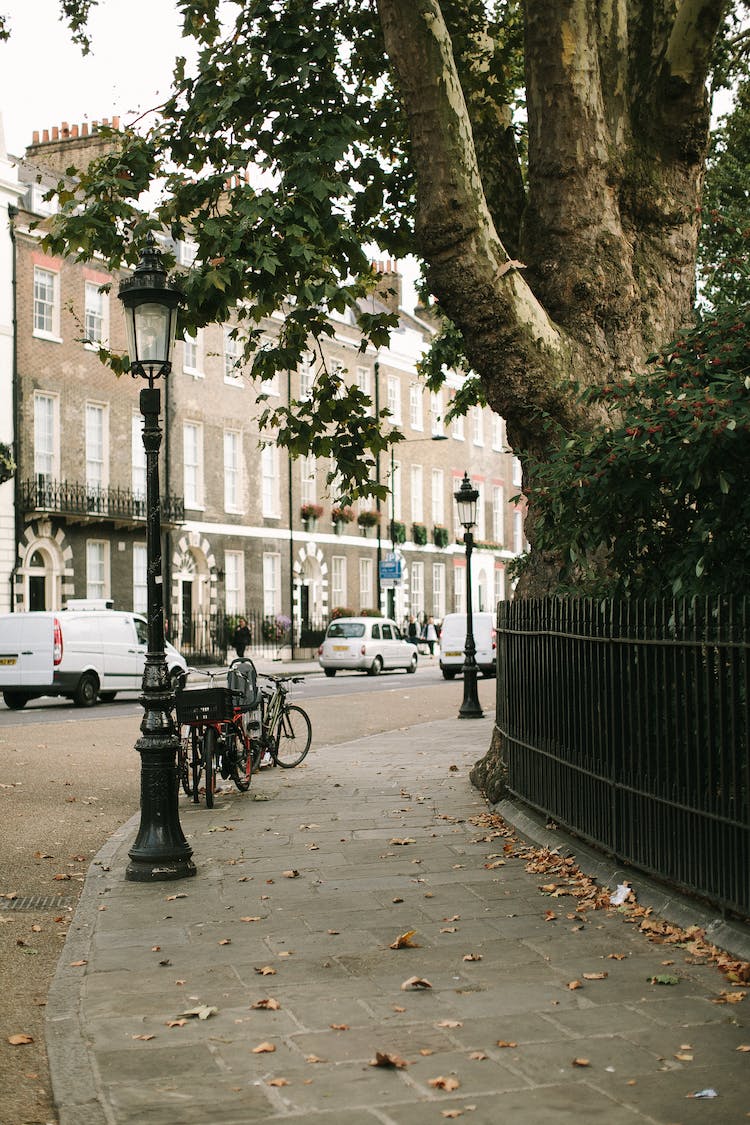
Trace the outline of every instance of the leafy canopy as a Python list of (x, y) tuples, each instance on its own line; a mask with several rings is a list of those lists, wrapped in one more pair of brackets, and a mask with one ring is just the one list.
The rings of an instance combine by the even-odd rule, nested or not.
[(670, 590), (676, 596), (737, 593), (745, 596), (750, 585), (750, 553), (747, 548), (750, 511), (750, 308), (724, 307), (673, 342), (660, 358), (653, 357), (647, 372), (584, 392), (585, 400), (602, 411), (603, 425), (596, 433), (573, 436), (559, 434), (557, 451), (548, 461), (529, 464), (534, 486), (530, 499), (535, 548), (563, 560), (558, 575), (559, 591), (611, 596), (659, 596)]

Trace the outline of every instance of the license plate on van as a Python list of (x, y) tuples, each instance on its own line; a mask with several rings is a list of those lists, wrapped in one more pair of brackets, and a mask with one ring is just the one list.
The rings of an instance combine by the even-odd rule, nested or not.
[(443, 656), (450, 657), (459, 657), (463, 656), (463, 651), (446, 651)]
[(16, 664), (17, 660), (16, 656), (0, 656), (0, 665), (7, 666), (11, 666)]

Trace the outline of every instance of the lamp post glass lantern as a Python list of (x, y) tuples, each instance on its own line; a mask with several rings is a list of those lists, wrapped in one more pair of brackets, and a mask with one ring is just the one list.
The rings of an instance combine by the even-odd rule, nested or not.
[(463, 668), (463, 681), (464, 687), (462, 704), (459, 710), (458, 718), (483, 718), (483, 712), (479, 701), (477, 684), (478, 670), (475, 657), (476, 649), (473, 631), (471, 573), (471, 555), (474, 543), (472, 529), (476, 525), (479, 491), (473, 487), (466, 471), (460, 487), (454, 494), (458, 511), (459, 521), (464, 528), (464, 540), (466, 552), (466, 611), (467, 627), (465, 643), (465, 656)]
[(131, 375), (149, 383), (140, 391), (140, 406), (144, 421), (143, 441), (146, 458), (148, 648), (143, 676), (141, 702), (144, 709), (140, 737), (134, 746), (141, 756), (141, 820), (126, 872), (127, 880), (147, 882), (180, 878), (196, 874), (191, 850), (179, 823), (177, 760), (179, 741), (172, 708), (172, 692), (165, 655), (159, 473), (158, 456), (162, 434), (160, 426), (161, 394), (154, 381), (169, 375), (181, 294), (169, 281), (153, 236), (149, 234), (146, 247), (132, 277), (122, 281), (118, 293), (125, 311)]

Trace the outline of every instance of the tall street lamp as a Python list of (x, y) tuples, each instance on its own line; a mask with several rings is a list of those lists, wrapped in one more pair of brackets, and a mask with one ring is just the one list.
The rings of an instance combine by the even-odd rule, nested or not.
[(471, 480), (465, 471), (460, 487), (454, 494), (457, 505), (459, 521), (464, 528), (464, 540), (466, 551), (466, 606), (467, 628), (465, 644), (465, 657), (463, 667), (463, 680), (464, 688), (463, 701), (459, 711), (458, 718), (482, 718), (483, 714), (478, 697), (477, 679), (478, 670), (475, 658), (476, 648), (473, 632), (471, 572), (471, 555), (474, 543), (472, 529), (476, 525), (477, 507), (480, 492), (472, 487)]
[(181, 829), (178, 812), (178, 780), (176, 760), (179, 743), (173, 712), (173, 697), (165, 655), (159, 473), (158, 456), (162, 434), (159, 424), (161, 393), (153, 382), (170, 374), (178, 307), (183, 297), (169, 281), (153, 236), (149, 234), (145, 250), (131, 278), (122, 281), (118, 293), (125, 312), (131, 375), (149, 382), (140, 392), (140, 408), (144, 418), (143, 441), (146, 456), (148, 649), (143, 676), (141, 702), (144, 708), (140, 737), (134, 746), (141, 756), (141, 821), (126, 873), (127, 880), (147, 882), (180, 878), (196, 874), (191, 850)]

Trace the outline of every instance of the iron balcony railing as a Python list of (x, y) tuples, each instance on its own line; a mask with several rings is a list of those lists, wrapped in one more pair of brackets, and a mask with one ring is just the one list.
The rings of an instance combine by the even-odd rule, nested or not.
[(713, 599), (658, 603), (596, 601), (570, 598), (503, 602), (498, 611), (497, 718), (511, 793), (614, 856), (727, 910), (748, 916), (750, 906), (750, 600)]
[[(40, 477), (21, 482), (21, 503), (25, 512), (49, 513), (87, 521), (107, 520), (138, 523), (146, 523), (146, 500), (144, 495), (134, 490), (123, 488), (96, 488), (81, 482), (60, 481)], [(164, 525), (179, 526), (184, 520), (184, 501), (173, 495), (161, 495), (161, 520)]]

